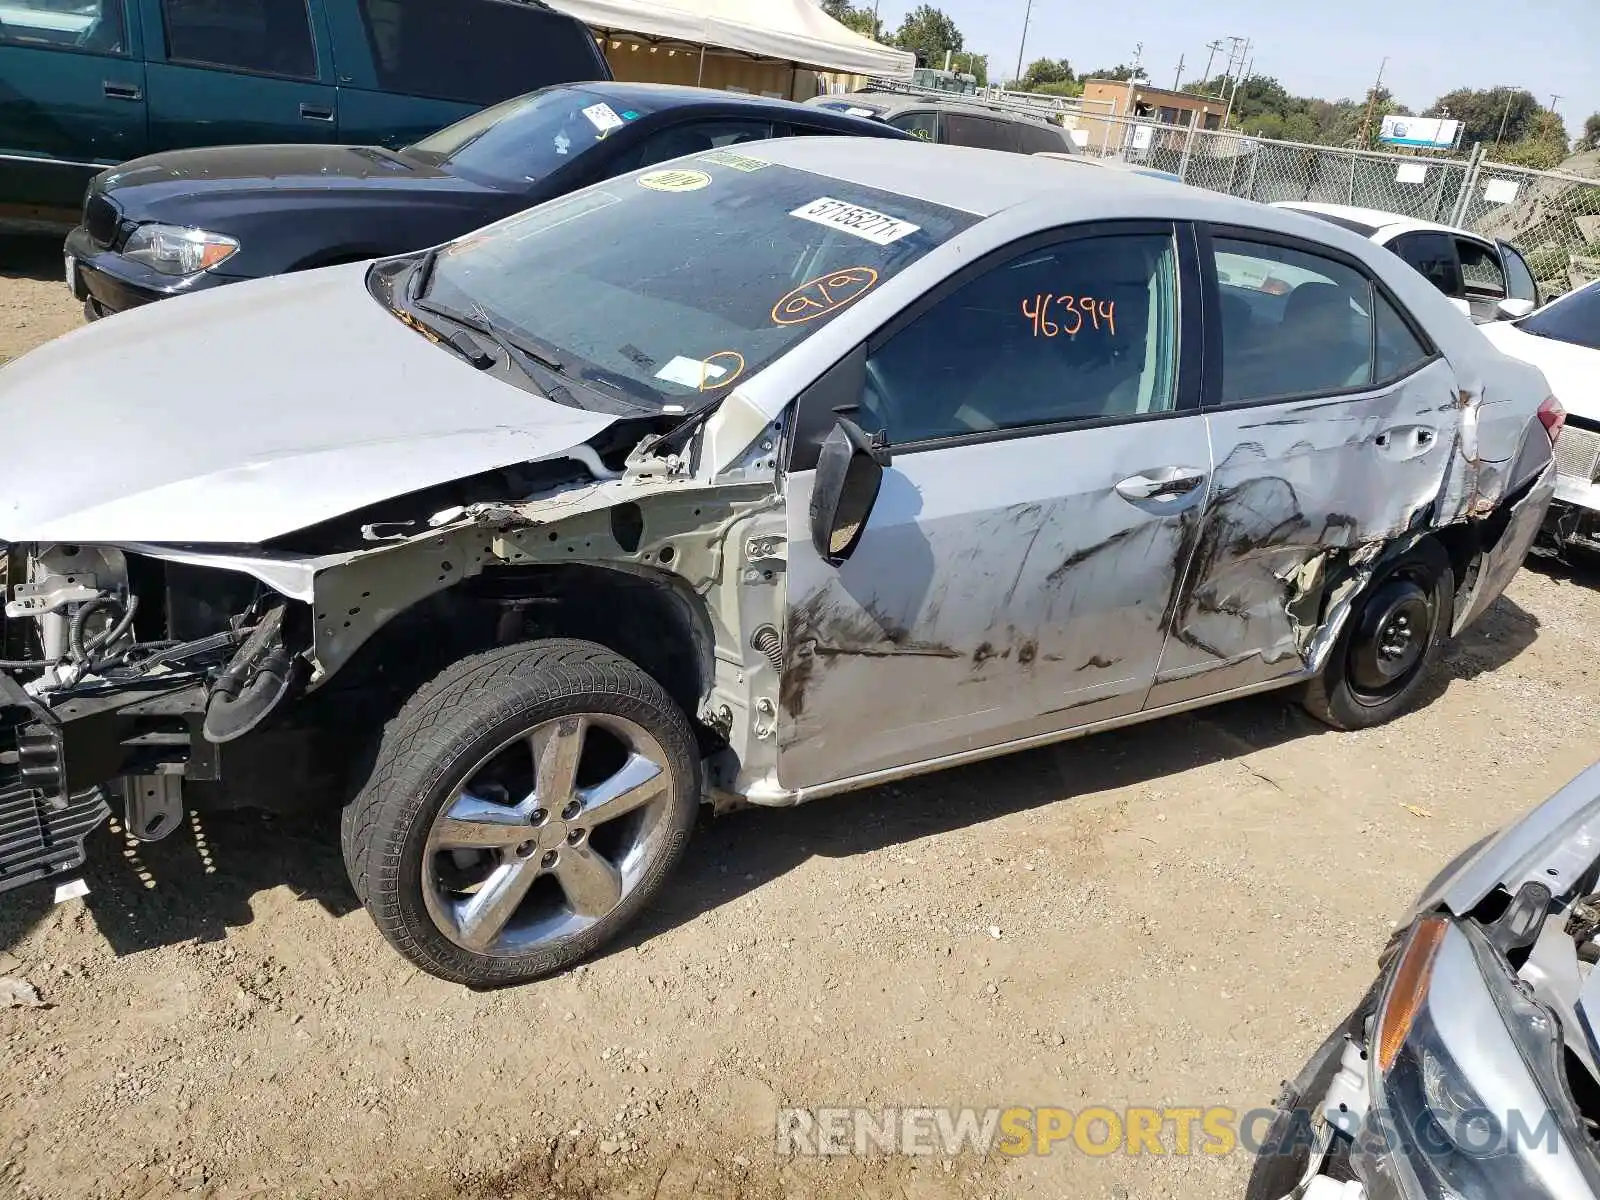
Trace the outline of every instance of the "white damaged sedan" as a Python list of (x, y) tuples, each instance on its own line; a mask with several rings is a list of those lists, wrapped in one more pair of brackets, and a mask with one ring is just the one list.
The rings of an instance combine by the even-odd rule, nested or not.
[(326, 783), (347, 798), (342, 846), (355, 889), (392, 945), (425, 971), (476, 986), (528, 979), (571, 965), (616, 934), (664, 885), (700, 805), (787, 805), (1268, 689), (1285, 689), (1340, 729), (1387, 721), (1410, 704), (1441, 643), (1484, 611), (1518, 568), (1549, 504), (1560, 412), (1540, 371), (1495, 352), (1426, 281), (1382, 248), (1327, 223), (1159, 181), (979, 150), (813, 138), (708, 153), (603, 182), (425, 253), (245, 284), (121, 315), (54, 342), (0, 370), (0, 411), (15, 455), (0, 483), (0, 532), (9, 553), (0, 693), (0, 890), (80, 869), (87, 839), (116, 805), (134, 837), (162, 838), (222, 785), (237, 799)]

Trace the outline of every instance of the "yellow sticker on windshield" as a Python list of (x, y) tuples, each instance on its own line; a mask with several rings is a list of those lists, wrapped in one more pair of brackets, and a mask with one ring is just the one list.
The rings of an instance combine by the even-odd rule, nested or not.
[(688, 192), (700, 190), (710, 185), (712, 178), (707, 172), (689, 169), (670, 169), (650, 172), (639, 177), (637, 181), (640, 187), (663, 192)]

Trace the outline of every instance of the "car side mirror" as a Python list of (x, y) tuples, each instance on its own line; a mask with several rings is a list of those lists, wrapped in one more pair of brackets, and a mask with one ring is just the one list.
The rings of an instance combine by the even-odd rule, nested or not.
[(1496, 320), (1516, 320), (1526, 316), (1533, 312), (1536, 306), (1532, 300), (1514, 298), (1509, 298), (1499, 301), (1496, 307)]
[(820, 447), (811, 500), (810, 515), (813, 543), (820, 556), (830, 565), (839, 566), (853, 554), (863, 534), (881, 486), (883, 470), (892, 461), (881, 434), (871, 437), (850, 419), (840, 416)]

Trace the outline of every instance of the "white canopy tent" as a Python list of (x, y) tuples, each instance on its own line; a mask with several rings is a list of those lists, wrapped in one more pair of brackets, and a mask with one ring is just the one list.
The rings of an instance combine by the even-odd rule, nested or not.
[(547, 0), (551, 7), (572, 15), (603, 34), (632, 33), (651, 39), (699, 46), (722, 47), (761, 57), (783, 60), (827, 71), (911, 79), (915, 55), (888, 47), (854, 32), (825, 14), (809, 0), (673, 0), (668, 4), (649, 0)]

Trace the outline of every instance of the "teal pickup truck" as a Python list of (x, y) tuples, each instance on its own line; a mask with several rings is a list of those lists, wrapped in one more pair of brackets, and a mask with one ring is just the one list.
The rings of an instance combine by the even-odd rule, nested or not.
[(76, 224), (87, 180), (105, 167), (150, 153), (177, 148), (240, 143), (343, 142), (398, 147), (499, 100), (550, 84), (612, 77), (592, 35), (582, 23), (535, 0), (0, 0), (0, 228), (20, 230), (68, 229)]

